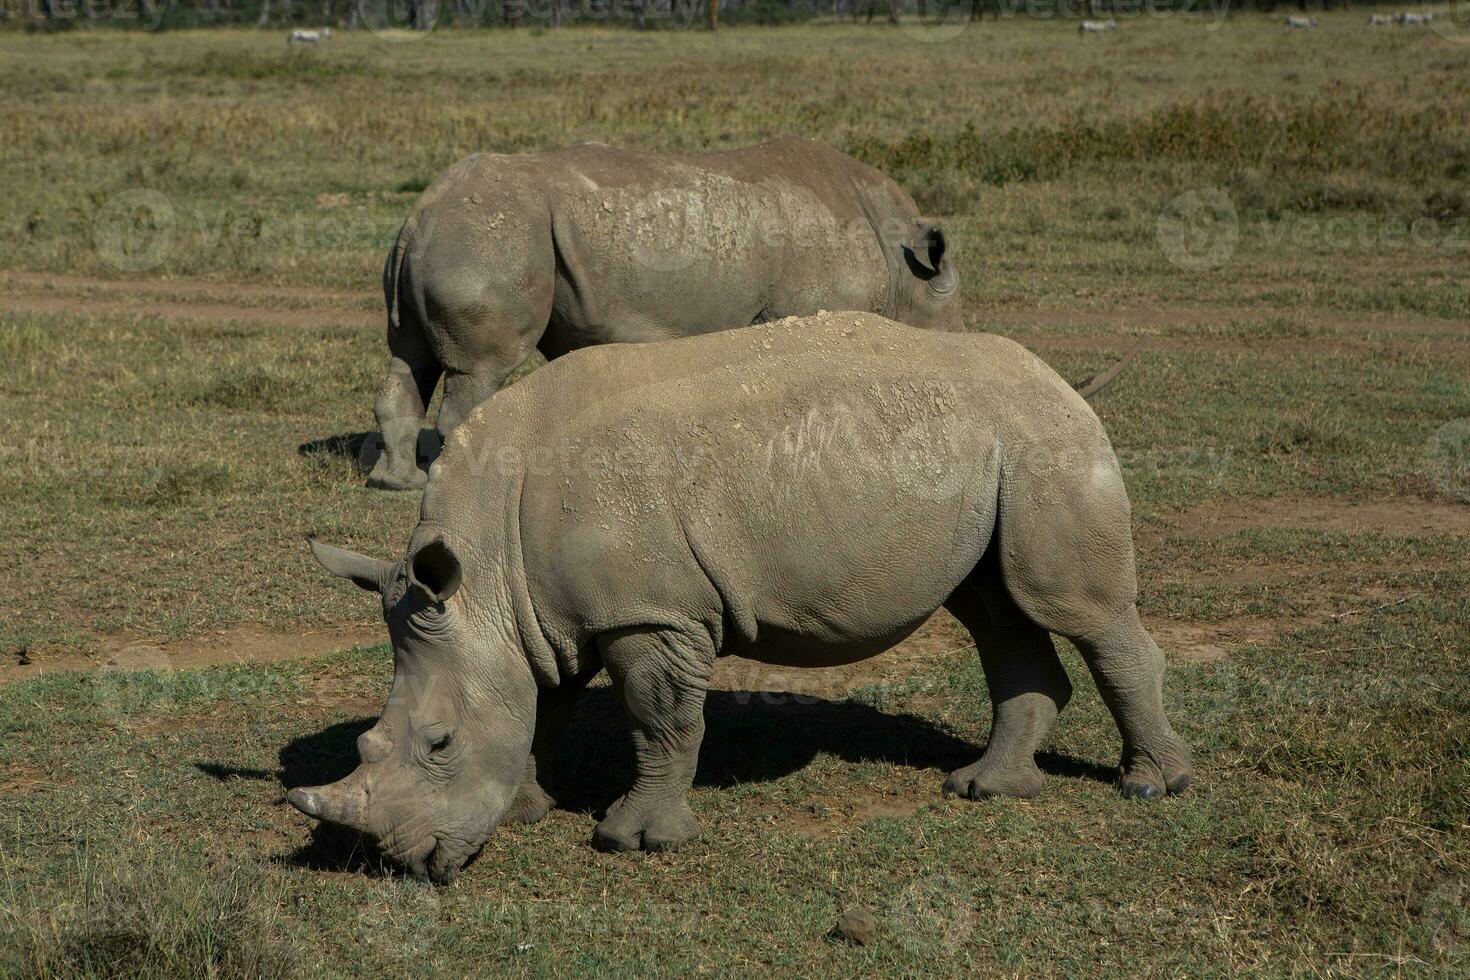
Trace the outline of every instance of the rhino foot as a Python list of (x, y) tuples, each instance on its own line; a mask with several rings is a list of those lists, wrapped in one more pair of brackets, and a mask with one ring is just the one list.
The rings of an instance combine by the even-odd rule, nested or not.
[(594, 830), (593, 843), (601, 851), (658, 851), (671, 850), (699, 836), (701, 831), (698, 821), (685, 800), (650, 802), (646, 804), (631, 803), (626, 796), (611, 806), (606, 816)]
[(1044, 782), (1044, 777), (1033, 761), (1007, 768), (986, 765), (983, 760), (951, 773), (944, 783), (943, 792), (947, 795), (953, 795), (974, 800), (979, 800), (997, 796), (1030, 799), (1040, 796)]
[(544, 818), (554, 805), (554, 800), (536, 780), (530, 779), (522, 783), (513, 802), (503, 818), (504, 821), (514, 823), (535, 823)]
[(1176, 737), (1164, 742), (1155, 750), (1139, 750), (1126, 754), (1120, 766), (1119, 791), (1126, 797), (1148, 799), (1180, 794), (1188, 788), (1192, 780), (1192, 766), (1188, 749)]
[(427, 482), (427, 473), (416, 467), (411, 470), (406, 469), (400, 472), (389, 471), (385, 467), (379, 466), (374, 468), (367, 480), (367, 486), (374, 489), (397, 491), (422, 490)]

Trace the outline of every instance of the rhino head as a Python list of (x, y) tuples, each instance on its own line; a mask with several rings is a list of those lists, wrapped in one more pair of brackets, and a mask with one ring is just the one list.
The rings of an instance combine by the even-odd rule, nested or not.
[(314, 555), (326, 569), (380, 595), (393, 647), (394, 679), (379, 721), (356, 741), (362, 762), (352, 774), (330, 785), (290, 789), (286, 800), (306, 815), (355, 830), (374, 843), (383, 857), (440, 884), (450, 882), (484, 844), (512, 802), (529, 758), (536, 713), (536, 683), (518, 643), (467, 604), (462, 586), (466, 573), (454, 549), (440, 536), (411, 547), (405, 561), (394, 563), (311, 542)]
[(906, 272), (902, 278), (896, 318), (920, 328), (961, 330), (959, 279), (942, 230), (929, 222), (920, 220), (915, 223), (899, 249)]

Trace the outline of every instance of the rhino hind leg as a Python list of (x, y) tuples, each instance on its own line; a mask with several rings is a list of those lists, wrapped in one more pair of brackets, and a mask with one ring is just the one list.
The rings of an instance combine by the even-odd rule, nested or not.
[(701, 829), (686, 799), (694, 778), (700, 745), (704, 734), (703, 705), (714, 663), (714, 650), (675, 630), (649, 628), (620, 631), (600, 639), (604, 663), (626, 706), (636, 760), (636, 775), (632, 788), (611, 806), (594, 831), (593, 844), (603, 850), (669, 850), (697, 837)]
[(1019, 472), (1018, 485), (1002, 498), (999, 525), (1002, 576), (1006, 589), (1029, 620), (1052, 633), (1066, 637), (1079, 649), (1120, 731), (1123, 743), (1119, 787), (1126, 796), (1153, 797), (1182, 792), (1191, 782), (1190, 752), (1168, 723), (1163, 704), (1164, 656), (1140, 622), (1136, 602), (1137, 586), (1128, 503), (1117, 464), (1108, 458), (1090, 469), (1072, 468), (1044, 492), (1034, 492)]
[(1109, 622), (1084, 634), (1070, 637), (1082, 653), (1101, 695), (1119, 726), (1123, 740), (1119, 788), (1125, 796), (1148, 798), (1184, 792), (1193, 778), (1190, 752), (1165, 717), (1162, 698), (1164, 656), (1143, 627), (1135, 607), (1130, 605)]
[(1028, 620), (1003, 590), (995, 588), (991, 577), (991, 587), (968, 581), (945, 605), (968, 630), (976, 644), (985, 671), (994, 717), (987, 747), (980, 761), (951, 773), (943, 786), (945, 793), (975, 799), (1001, 796), (1031, 799), (1040, 794), (1044, 779), (1035, 761), (1036, 752), (1059, 713), (1069, 701), (1073, 689), (1047, 632)]
[(531, 754), (515, 798), (503, 819), (508, 822), (535, 823), (545, 816), (556, 804), (550, 760), (571, 718), (575, 705), (595, 671), (577, 677), (566, 679), (557, 688), (544, 688), (538, 692), (536, 723)]
[[(433, 311), (432, 335), (438, 336), (446, 349), (444, 391), (437, 422), (438, 433), (446, 439), (481, 404), (497, 393), (509, 378), (537, 349), (551, 318), (554, 281), (554, 261), (548, 253), (542, 262), (525, 253), (516, 266), (499, 269), (493, 281), (487, 282), (484, 271), (475, 264), (461, 265), (463, 256), (457, 255), (435, 267), (424, 287), (427, 308)], [(504, 284), (517, 283), (512, 289)]]

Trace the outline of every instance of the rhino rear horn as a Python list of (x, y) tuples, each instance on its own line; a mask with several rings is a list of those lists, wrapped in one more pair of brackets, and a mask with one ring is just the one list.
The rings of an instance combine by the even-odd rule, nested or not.
[(315, 559), (328, 571), (337, 576), (347, 578), (363, 589), (381, 593), (392, 579), (396, 566), (391, 562), (366, 556), (347, 550), (323, 544), (313, 539), (307, 539)]
[(940, 228), (928, 222), (919, 222), (915, 230), (911, 243), (904, 247), (912, 262), (927, 274), (926, 278), (936, 275), (941, 271), (942, 263), (946, 250), (946, 243), (944, 234)]

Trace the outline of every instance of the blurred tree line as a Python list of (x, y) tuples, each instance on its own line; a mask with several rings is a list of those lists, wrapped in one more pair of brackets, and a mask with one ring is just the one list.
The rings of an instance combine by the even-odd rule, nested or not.
[(1350, 0), (0, 0), (0, 24), (32, 30), (62, 30), (90, 26), (159, 30), (171, 27), (244, 26), (328, 27), (351, 30), (370, 26), (420, 30), (442, 27), (556, 28), (576, 24), (622, 24), (638, 29), (662, 29), (739, 24), (777, 25), (821, 18), (877, 23), (913, 20), (940, 23), (1007, 16), (1049, 18), (1140, 15), (1146, 10), (1177, 10), (1203, 13), (1246, 8), (1274, 10), (1279, 6), (1330, 9), (1349, 6)]

